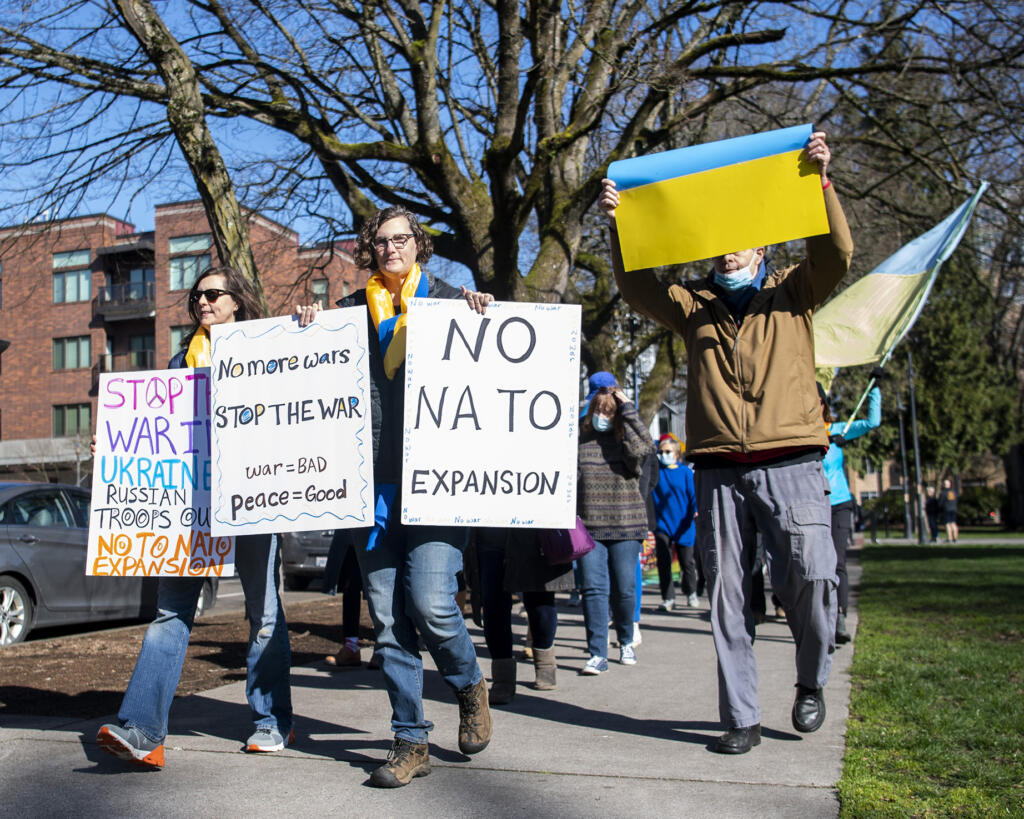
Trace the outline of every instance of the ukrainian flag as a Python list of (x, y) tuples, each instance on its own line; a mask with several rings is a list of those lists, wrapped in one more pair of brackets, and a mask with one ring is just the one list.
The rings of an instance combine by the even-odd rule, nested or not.
[(952, 254), (966, 230), (976, 206), (989, 183), (982, 182), (974, 195), (939, 224), (903, 247), (876, 268), (829, 301), (814, 316), (815, 355), (816, 367), (841, 367), (880, 362), (884, 364), (894, 347), (912, 326), (923, 308), (942, 263)]
[(608, 174), (621, 193), (616, 222), (625, 271), (704, 259), (730, 252), (828, 233), (829, 228), (817, 164), (803, 159), (802, 152), (813, 132), (810, 124), (720, 141), (610, 163)]

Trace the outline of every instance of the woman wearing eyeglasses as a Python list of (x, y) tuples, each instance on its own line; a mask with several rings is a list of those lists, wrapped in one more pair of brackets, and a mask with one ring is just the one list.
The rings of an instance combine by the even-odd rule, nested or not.
[[(118, 714), (119, 724), (102, 725), (96, 740), (101, 747), (116, 756), (148, 767), (164, 766), (163, 742), (167, 732), (169, 711), (179, 679), (204, 578), (161, 578), (158, 583), (158, 615), (148, 628), (134, 670)], [(249, 752), (271, 752), (283, 749), (293, 739), (290, 685), (290, 647), (284, 612), (277, 592), (280, 561), (277, 540), (273, 535), (236, 536), (235, 567), (242, 584), (250, 627), (246, 693), (256, 730), (245, 743)], [(183, 347), (170, 361), (168, 368), (211, 366), (210, 326), (264, 317), (259, 302), (247, 278), (231, 267), (210, 268), (194, 283), (189, 293), (188, 312), (195, 325), (183, 342)]]
[[(456, 694), (460, 713), (458, 746), (465, 755), (482, 751), (490, 741), (491, 727), (487, 690), (463, 616), (454, 599), (469, 532), (465, 527), (403, 525), (400, 520), (405, 374), (405, 322), (411, 297), (465, 298), (471, 308), (482, 314), (493, 298), (488, 294), (455, 288), (420, 268), (432, 256), (432, 241), (409, 210), (395, 206), (378, 211), (361, 229), (354, 248), (357, 266), (374, 271), (365, 288), (337, 302), (339, 307), (365, 306), (369, 320), (370, 395), (375, 483), (375, 526), (354, 531), (355, 545), (376, 637), (376, 651), (392, 706), (393, 745), (386, 762), (371, 773), (370, 783), (380, 787), (398, 787), (430, 772), (428, 733), (433, 726), (424, 716), (422, 697), (423, 668), (418, 647), (417, 630), (423, 638), (443, 679)], [(320, 306), (299, 307), (300, 325), (312, 322)]]

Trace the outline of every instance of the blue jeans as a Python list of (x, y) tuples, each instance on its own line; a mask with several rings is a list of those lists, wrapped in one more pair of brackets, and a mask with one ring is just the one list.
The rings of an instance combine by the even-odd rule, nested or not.
[[(287, 738), (292, 726), (292, 711), (290, 687), (290, 646), (284, 612), (277, 592), (280, 561), (277, 538), (270, 535), (236, 537), (235, 565), (245, 596), (246, 611), (250, 625), (246, 694), (256, 726), (274, 728)], [(137, 662), (118, 714), (123, 726), (137, 728), (153, 742), (162, 742), (167, 734), (169, 713), (184, 661), (197, 603), (204, 582), (203, 578), (160, 578), (158, 585), (158, 614), (147, 630)]]
[(595, 540), (595, 548), (578, 560), (581, 576), (581, 590), (588, 648), (592, 656), (607, 657), (609, 606), (610, 602), (612, 618), (620, 645), (630, 644), (633, 639), (633, 618), (636, 595), (636, 569), (642, 543), (636, 540), (605, 542)]
[[(433, 724), (424, 718), (422, 699), (423, 667), (418, 646), (417, 630), (425, 642), (443, 679), (454, 691), (460, 691), (482, 680), (475, 650), (461, 611), (455, 601), (457, 586), (456, 574), (462, 569), (464, 549), (468, 539), (468, 530), (460, 527), (405, 526), (393, 519), (371, 549), (366, 548), (371, 529), (354, 530), (356, 551), (363, 577), (364, 589), (375, 630), (377, 654), (392, 708), (392, 729), (395, 736), (417, 744), (425, 743)], [(397, 503), (393, 511), (396, 519), (400, 513)]]

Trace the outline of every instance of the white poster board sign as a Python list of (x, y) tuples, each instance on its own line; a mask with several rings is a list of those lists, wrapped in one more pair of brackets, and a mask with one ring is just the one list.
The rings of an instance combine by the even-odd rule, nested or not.
[(580, 306), (494, 302), (481, 317), (460, 300), (413, 299), (408, 314), (402, 495), (402, 522), (407, 524), (542, 528), (570, 528), (575, 524), (580, 334)]
[(365, 307), (322, 311), (314, 323), (301, 329), (293, 316), (213, 326), (211, 334), (213, 417), (212, 455), (214, 466), (212, 525), (214, 534), (251, 534), (368, 526), (373, 520), (372, 444), (370, 435), (369, 378)]
[(210, 495), (211, 489), (209, 368), (100, 374), (96, 436), (86, 574), (91, 575), (124, 576), (230, 576), (234, 570), (234, 538), (210, 534)]

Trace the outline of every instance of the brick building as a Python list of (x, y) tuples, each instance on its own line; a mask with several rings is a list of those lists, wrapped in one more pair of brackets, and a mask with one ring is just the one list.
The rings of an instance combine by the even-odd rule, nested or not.
[[(0, 477), (32, 480), (82, 480), (87, 472), (88, 440), (95, 416), (95, 396), (99, 373), (163, 368), (191, 326), (186, 307), (187, 291), (200, 271), (217, 263), (209, 225), (200, 201), (161, 204), (155, 209), (154, 230), (136, 233), (133, 226), (104, 214), (0, 229)], [(309, 247), (302, 246), (295, 232), (260, 215), (249, 212), (250, 239), (272, 316), (290, 313), (297, 302), (318, 299), (327, 305), (365, 284), (367, 274), (354, 266), (351, 240)]]

